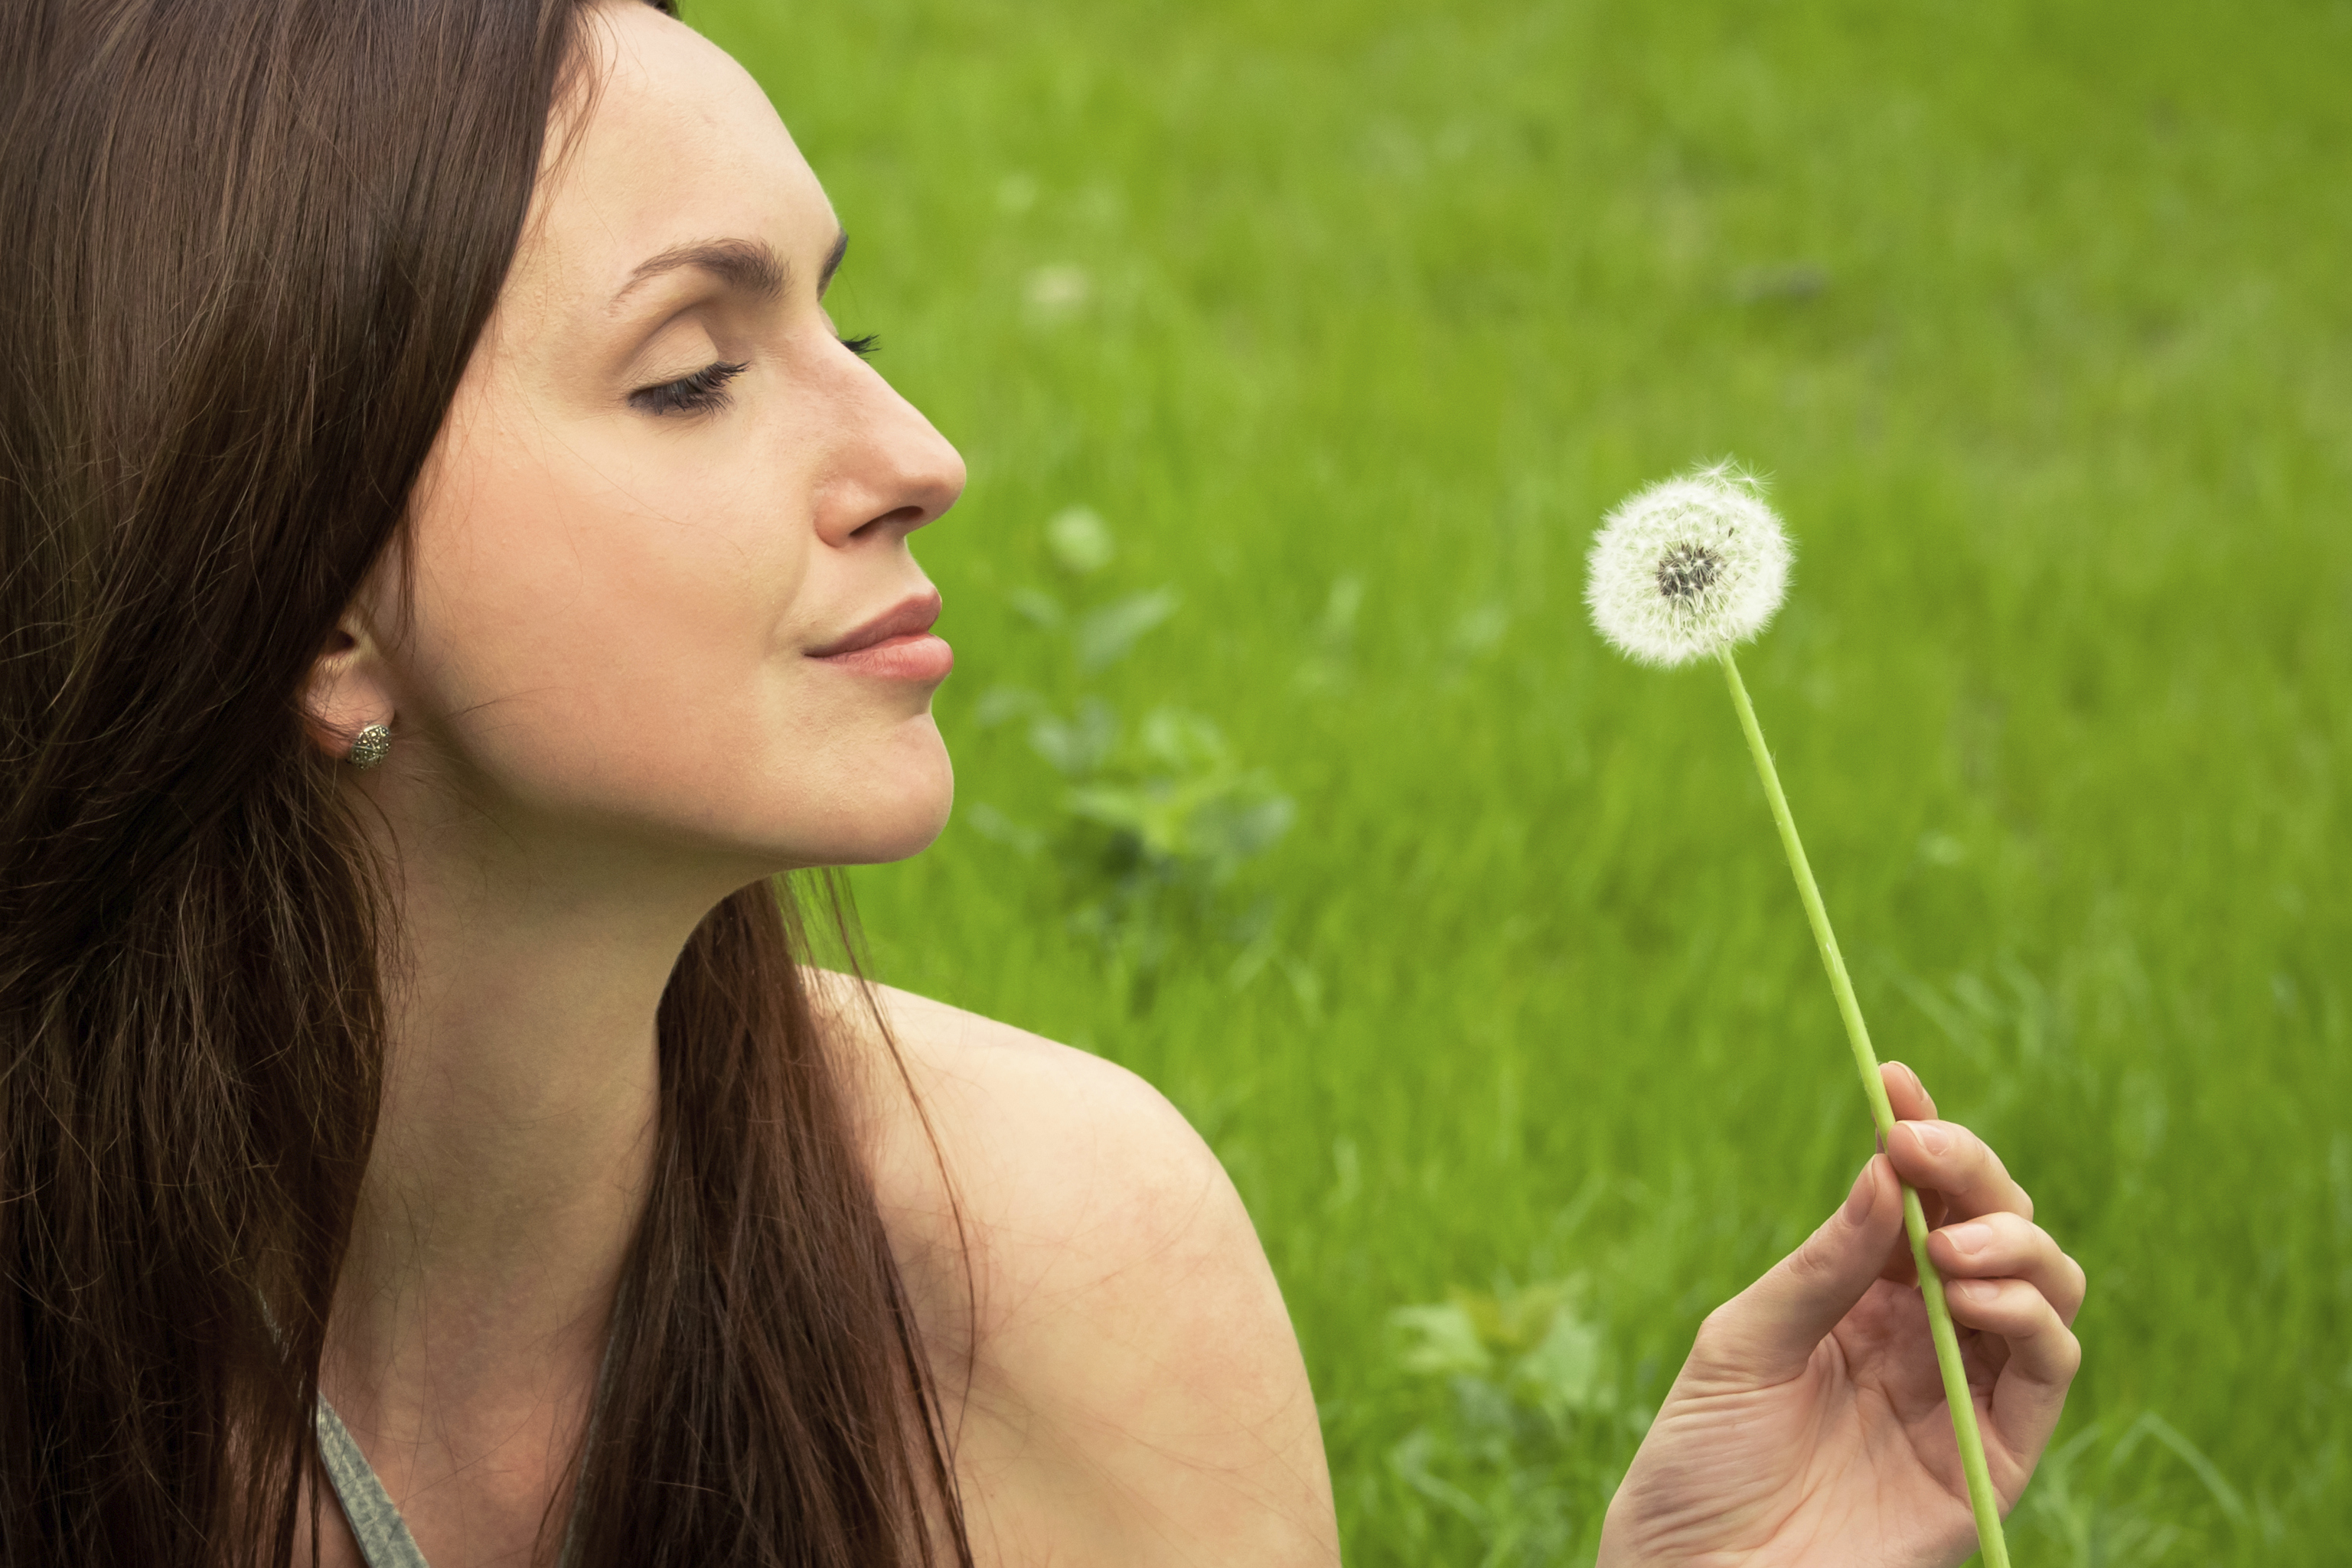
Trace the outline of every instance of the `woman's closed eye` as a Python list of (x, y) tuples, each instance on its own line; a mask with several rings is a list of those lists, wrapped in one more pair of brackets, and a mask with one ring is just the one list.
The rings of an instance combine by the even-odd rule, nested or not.
[[(660, 415), (712, 412), (728, 404), (727, 383), (748, 369), (748, 362), (718, 361), (676, 380), (638, 389), (627, 394), (629, 402), (639, 410)], [(844, 348), (862, 359), (870, 358), (880, 349), (879, 334), (867, 333), (838, 340)]]
[(679, 379), (635, 390), (628, 394), (628, 402), (637, 409), (658, 415), (702, 413), (722, 408), (730, 401), (725, 386), (748, 368), (747, 362), (718, 361)]

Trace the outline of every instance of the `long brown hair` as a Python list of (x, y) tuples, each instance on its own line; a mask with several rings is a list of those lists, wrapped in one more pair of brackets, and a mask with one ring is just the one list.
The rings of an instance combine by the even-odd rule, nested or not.
[[(386, 1022), (377, 963), (393, 931), (380, 874), (298, 712), (301, 681), (364, 576), (383, 554), (520, 240), (551, 108), (582, 83), (583, 0), (10, 0), (0, 15), (0, 1563), (286, 1564), (314, 1530), (310, 1418), (330, 1304), (378, 1113)], [(932, 1385), (828, 1050), (801, 981), (793, 915), (765, 885), (730, 897), (695, 933), (661, 1003), (662, 1118), (654, 1186), (628, 1266), (592, 1450), (578, 1457), (577, 1537), (584, 1565), (970, 1563)]]

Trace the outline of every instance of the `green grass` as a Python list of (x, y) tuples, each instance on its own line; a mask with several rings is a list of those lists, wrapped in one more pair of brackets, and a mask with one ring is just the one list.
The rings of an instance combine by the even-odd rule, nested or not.
[[(1871, 1143), (1831, 1001), (1716, 672), (1644, 673), (1601, 648), (1580, 612), (1581, 552), (1599, 513), (1635, 484), (1726, 452), (1768, 473), (1801, 549), (1790, 608), (1744, 664), (1884, 1054), (1915, 1063), (1947, 1109), (1990, 1136), (2091, 1275), (2084, 1369), (2053, 1461), (2011, 1531), (2020, 1564), (2324, 1563), (2352, 1535), (2352, 1133), (2345, 773), (2352, 759), (2352, 117), (2347, 5), (1742, 4), (888, 0), (828, 6), (704, 0), (691, 15), (762, 77), (856, 238), (834, 307), (971, 461), (968, 497), (918, 549), (945, 591), (961, 668), (940, 699), (963, 804), (934, 850), (856, 880), (886, 977), (1124, 1061), (1184, 1106), (1234, 1172), (1286, 1290), (1322, 1406), (1352, 1563), (1573, 1562), (1697, 1321), (1828, 1212)], [(1218, 897), (1273, 915), (1255, 940), (1183, 921), (1150, 970), (1071, 925), (1087, 873), (974, 822), (1055, 823), (1063, 786), (1013, 724), (980, 722), (997, 685), (1204, 713), (1297, 804), (1297, 825)], [(1540, 1411), (1423, 1367), (1392, 1309), (1580, 1272), (1597, 1362), (1580, 1398)], [(1087, 678), (1014, 605), (1022, 589), (1105, 599), (1170, 585), (1182, 607), (1122, 662)], [(1053, 564), (1045, 521), (1075, 503), (1108, 519), (1119, 554), (1083, 584)]]

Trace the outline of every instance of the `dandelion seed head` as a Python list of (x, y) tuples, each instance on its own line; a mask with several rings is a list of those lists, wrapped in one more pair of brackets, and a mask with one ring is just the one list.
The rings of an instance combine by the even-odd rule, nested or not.
[(1790, 545), (1757, 480), (1725, 461), (1647, 486), (1626, 498), (1606, 517), (1590, 551), (1586, 600), (1598, 631), (1617, 649), (1641, 663), (1670, 667), (1713, 654), (1760, 633), (1776, 612), (1785, 592), (1791, 555)]

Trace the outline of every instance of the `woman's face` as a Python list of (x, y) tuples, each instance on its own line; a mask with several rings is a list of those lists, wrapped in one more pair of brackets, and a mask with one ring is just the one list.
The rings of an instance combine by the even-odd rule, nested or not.
[(373, 629), (408, 622), (380, 646), (396, 738), (447, 768), (446, 781), (509, 829), (528, 824), (720, 858), (750, 877), (788, 865), (887, 860), (920, 849), (946, 821), (952, 775), (929, 704), (952, 657), (928, 630), (939, 599), (908, 551), (908, 536), (948, 509), (965, 480), (956, 451), (838, 337), (820, 301), (843, 241), (825, 195), (758, 86), (724, 53), (647, 5), (601, 5), (587, 26), (600, 89), (584, 121), (558, 124), (522, 246), (424, 474), (405, 549), (410, 598), (395, 605), (397, 570), (362, 611)]

